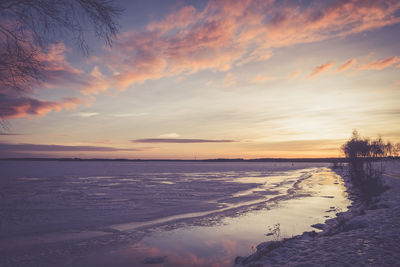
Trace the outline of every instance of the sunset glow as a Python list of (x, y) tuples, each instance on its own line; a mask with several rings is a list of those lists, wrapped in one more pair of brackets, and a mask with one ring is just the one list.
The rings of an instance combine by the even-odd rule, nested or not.
[(0, 88), (0, 114), (6, 129), (0, 132), (0, 157), (50, 157), (172, 159), (295, 157), (341, 157), (340, 147), (355, 128), (364, 136), (381, 136), (394, 142), (400, 142), (400, 2), (391, 0), (379, 1), (250, 1), (122, 1), (116, 3), (125, 10), (121, 17), (121, 29), (112, 47), (106, 47), (94, 39), (89, 41), (90, 53), (86, 56), (67, 39), (51, 45), (48, 51), (42, 51), (40, 59), (46, 70), (43, 82), (23, 92), (16, 92)]

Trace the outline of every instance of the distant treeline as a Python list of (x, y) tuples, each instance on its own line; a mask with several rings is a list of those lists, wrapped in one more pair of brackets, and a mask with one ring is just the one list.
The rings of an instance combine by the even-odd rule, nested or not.
[[(157, 162), (161, 161), (166, 162), (325, 162), (332, 163), (343, 162), (347, 162), (350, 160), (348, 158), (339, 157), (335, 158), (268, 158), (246, 159), (238, 158), (232, 159), (228, 158), (208, 159), (194, 160), (172, 159), (115, 159), (93, 158), (87, 158), (89, 159), (81, 158), (0, 158), (0, 160), (7, 161), (111, 161), (134, 162), (148, 162), (150, 161)], [(393, 158), (400, 159), (397, 155), (396, 157), (386, 157), (389, 158)]]

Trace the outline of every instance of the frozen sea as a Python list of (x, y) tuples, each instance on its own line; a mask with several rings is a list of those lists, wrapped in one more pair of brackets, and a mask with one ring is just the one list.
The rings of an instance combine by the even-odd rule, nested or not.
[(334, 217), (336, 212), (345, 211), (350, 204), (341, 177), (330, 169), (330, 163), (277, 163), (255, 162), (181, 162), (177, 161), (159, 162), (155, 161), (133, 162), (111, 161), (0, 161), (0, 266), (231, 266), (236, 256), (254, 253), (254, 246), (264, 241), (281, 239), (312, 230), (311, 224), (322, 223), (327, 219)]

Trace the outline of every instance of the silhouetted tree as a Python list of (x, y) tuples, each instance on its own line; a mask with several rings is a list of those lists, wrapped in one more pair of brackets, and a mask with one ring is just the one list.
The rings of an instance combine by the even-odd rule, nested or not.
[(380, 137), (374, 140), (368, 139), (370, 138), (361, 137), (358, 132), (354, 130), (350, 139), (342, 146), (342, 150), (347, 158), (351, 161), (356, 160), (368, 158), (376, 159), (386, 157), (394, 156), (396, 151), (396, 147), (389, 141), (386, 142)]
[(358, 130), (354, 130), (352, 134), (352, 137), (342, 146), (342, 150), (347, 158), (351, 160), (355, 160), (359, 158), (364, 158), (369, 156), (370, 154), (370, 140), (367, 138), (362, 138), (357, 131)]
[(395, 144), (397, 145), (393, 145), (393, 150), (392, 148), (393, 152), (393, 155), (397, 157), (400, 156), (400, 143)]
[[(42, 80), (43, 66), (38, 57), (41, 51), (46, 51), (50, 44), (66, 36), (75, 41), (76, 45), (85, 53), (89, 52), (86, 40), (87, 33), (92, 33), (97, 37), (104, 40), (107, 45), (111, 45), (118, 30), (116, 19), (122, 11), (114, 6), (113, 2), (108, 0), (0, 0), (0, 97), (17, 92), (22, 93), (28, 91), (36, 83)], [(0, 113), (0, 124), (4, 125), (1, 121)]]
[(370, 152), (371, 156), (375, 158), (379, 157), (383, 157), (385, 154), (385, 145), (382, 139), (382, 138), (379, 137), (378, 139), (372, 141), (370, 145)]
[(390, 141), (385, 143), (381, 137), (371, 141), (370, 139), (361, 137), (356, 130), (352, 132), (352, 137), (341, 147), (349, 163), (349, 170), (350, 176), (353, 182), (359, 189), (363, 197), (368, 200), (384, 191), (386, 188), (383, 184), (381, 178), (383, 170), (377, 168), (372, 165), (372, 161), (389, 156), (393, 156), (393, 147)]

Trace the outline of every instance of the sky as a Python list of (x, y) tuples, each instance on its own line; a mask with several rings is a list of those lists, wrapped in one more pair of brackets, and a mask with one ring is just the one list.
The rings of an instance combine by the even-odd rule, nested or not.
[(39, 56), (46, 67), (46, 79), (42, 84), (23, 94), (1, 93), (1, 109), (3, 122), (7, 127), (0, 132), (0, 157), (50, 157), (174, 159), (296, 157), (341, 157), (340, 147), (356, 128), (362, 136), (379, 137), (400, 143), (400, 2), (388, 0), (336, 1), (275, 1), (271, 0), (215, 1), (114, 1), (124, 11), (120, 18), (120, 31), (111, 48), (99, 41), (89, 39), (90, 53), (85, 55), (66, 39), (53, 44)]

